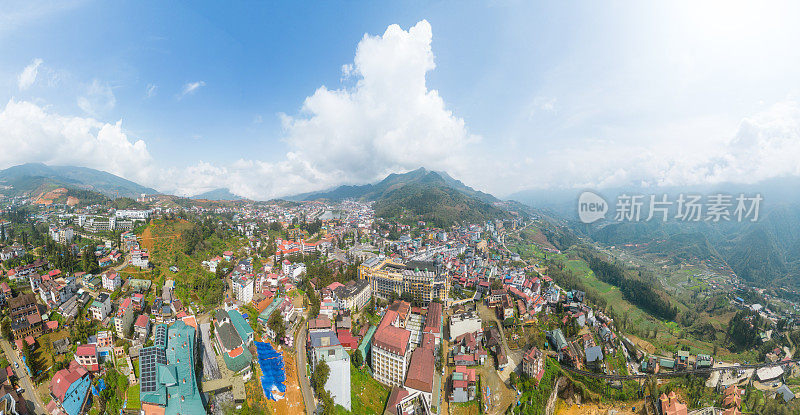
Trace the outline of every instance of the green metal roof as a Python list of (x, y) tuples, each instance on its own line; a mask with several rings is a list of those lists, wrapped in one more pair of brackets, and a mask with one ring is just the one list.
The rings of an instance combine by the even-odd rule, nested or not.
[(371, 325), (367, 331), (358, 348), (362, 355), (362, 358), (365, 360), (368, 355), (371, 345), (371, 341), (373, 336), (376, 331), (377, 327), (375, 325)]
[(240, 336), (243, 343), (247, 343), (249, 338), (253, 335), (254, 332), (249, 323), (237, 310), (232, 310), (228, 312), (231, 322)]
[(141, 349), (139, 359), (142, 388), (140, 392), (140, 398), (143, 403), (155, 404), (165, 408), (165, 415), (199, 414), (206, 413), (196, 380), (194, 372), (194, 365), (195, 329), (182, 321), (178, 321), (168, 327), (163, 324), (156, 326), (157, 338), (159, 333), (166, 337), (165, 342), (157, 341), (156, 345)]
[(249, 366), (252, 360), (252, 355), (249, 350), (249, 349), (241, 345), (240, 347), (242, 351), (239, 355), (235, 357), (231, 357), (228, 353), (222, 353), (225, 362), (228, 369), (235, 373), (237, 373), (243, 370)]
[(284, 296), (280, 294), (280, 296), (275, 297), (270, 305), (267, 306), (263, 312), (259, 315), (258, 319), (266, 323), (269, 319), (270, 316), (279, 305), (283, 302)]

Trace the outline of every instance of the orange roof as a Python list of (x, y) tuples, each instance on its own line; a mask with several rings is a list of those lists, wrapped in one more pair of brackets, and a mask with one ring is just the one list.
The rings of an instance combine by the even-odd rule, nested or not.
[(165, 414), (165, 410), (166, 408), (161, 406), (155, 405), (148, 403), (142, 402), (142, 411), (143, 409), (145, 415), (163, 415)]
[(188, 315), (184, 317), (183, 316), (182, 320), (185, 324), (197, 329), (197, 324), (196, 319), (194, 315)]

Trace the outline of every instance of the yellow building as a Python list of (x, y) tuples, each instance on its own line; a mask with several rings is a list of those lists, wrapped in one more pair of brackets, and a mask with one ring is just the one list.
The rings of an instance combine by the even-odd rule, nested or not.
[(447, 306), (450, 283), (446, 274), (440, 273), (438, 268), (432, 262), (410, 261), (404, 264), (391, 258), (374, 257), (360, 264), (358, 274), (361, 279), (367, 279), (370, 283), (373, 295), (383, 298), (390, 298), (394, 292), (401, 298), (405, 295), (418, 304), (427, 303), (437, 298)]

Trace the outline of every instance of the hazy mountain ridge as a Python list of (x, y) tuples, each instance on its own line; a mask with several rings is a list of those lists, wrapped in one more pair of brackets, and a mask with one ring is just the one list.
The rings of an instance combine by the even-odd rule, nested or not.
[(233, 193), (227, 188), (219, 188), (213, 190), (201, 193), (190, 197), (191, 199), (200, 200), (215, 200), (226, 201), (243, 200), (244, 198)]
[(305, 193), (291, 196), (284, 199), (297, 201), (306, 200), (318, 200), (322, 199), (333, 200), (354, 199), (374, 201), (401, 187), (413, 183), (435, 185), (441, 185), (453, 189), (487, 203), (494, 203), (500, 200), (490, 194), (476, 190), (453, 178), (445, 172), (439, 172), (420, 168), (406, 173), (392, 173), (378, 183), (359, 185), (343, 185), (330, 190)]
[(378, 183), (361, 185), (345, 185), (326, 191), (301, 194), (286, 198), (290, 200), (335, 200), (352, 199), (375, 202), (375, 214), (379, 217), (429, 221), (439, 226), (448, 226), (456, 222), (466, 221), (479, 222), (504, 215), (504, 211), (492, 204), (501, 201), (491, 195), (474, 189), (455, 179), (445, 172), (430, 171), (423, 167), (406, 173), (392, 173)]
[(134, 182), (106, 172), (85, 167), (65, 166), (50, 166), (40, 163), (27, 163), (0, 170), (0, 184), (12, 187), (1, 192), (6, 195), (13, 196), (32, 195), (41, 190), (43, 186), (49, 186), (73, 188), (88, 190), (100, 193), (108, 197), (137, 197), (143, 194), (157, 194), (156, 190), (138, 184)]

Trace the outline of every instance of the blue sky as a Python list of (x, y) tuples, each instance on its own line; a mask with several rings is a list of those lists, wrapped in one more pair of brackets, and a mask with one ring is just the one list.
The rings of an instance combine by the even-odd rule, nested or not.
[(792, 3), (680, 2), (658, 5), (635, 2), (553, 2), (542, 4), (512, 1), (418, 2), (225, 2), (58, 2), (10, 2), (0, 12), (0, 145), (13, 150), (0, 155), (0, 168), (31, 161), (101, 168), (164, 191), (187, 195), (222, 186), (258, 200), (346, 183), (372, 182), (388, 173), (422, 166), (445, 170), (473, 186), (502, 195), (527, 188), (675, 184), (750, 180), (800, 174), (800, 107), (796, 101), (800, 83), (800, 50), (794, 45), (800, 30), (792, 21), (798, 10)]

